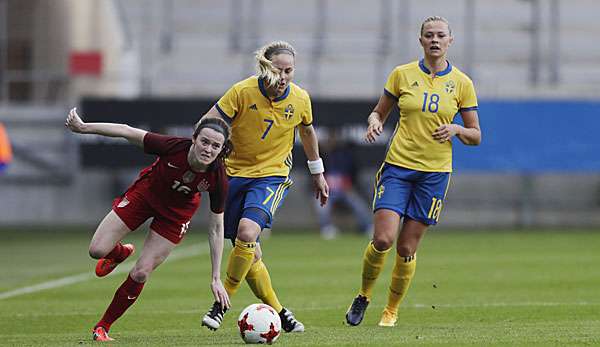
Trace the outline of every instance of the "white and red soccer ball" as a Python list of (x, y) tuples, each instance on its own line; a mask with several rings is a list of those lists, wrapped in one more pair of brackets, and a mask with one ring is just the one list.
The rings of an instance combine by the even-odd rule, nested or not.
[(264, 304), (252, 304), (244, 309), (241, 313), (238, 319), (238, 325), (240, 334), (243, 340), (248, 344), (271, 344), (275, 342), (281, 333), (281, 321), (279, 315), (271, 306)]

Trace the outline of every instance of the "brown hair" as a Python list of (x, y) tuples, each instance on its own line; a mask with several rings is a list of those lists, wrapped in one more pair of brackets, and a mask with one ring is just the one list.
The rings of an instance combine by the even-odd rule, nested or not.
[(203, 117), (196, 123), (193, 135), (193, 138), (196, 139), (202, 129), (207, 128), (215, 130), (223, 135), (225, 140), (223, 144), (223, 148), (219, 154), (218, 158), (222, 159), (228, 156), (233, 149), (233, 145), (230, 139), (231, 132), (231, 128), (228, 123), (224, 120), (220, 118), (212, 117)]

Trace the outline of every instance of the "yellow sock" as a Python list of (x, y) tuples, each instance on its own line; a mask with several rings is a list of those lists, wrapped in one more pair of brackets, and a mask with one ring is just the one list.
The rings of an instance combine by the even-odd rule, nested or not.
[(231, 251), (229, 256), (225, 281), (224, 286), (229, 296), (232, 296), (236, 292), (240, 285), (240, 282), (244, 279), (252, 264), (256, 247), (256, 242), (246, 242), (236, 239), (234, 248)]
[(264, 263), (260, 259), (252, 265), (246, 276), (246, 281), (254, 294), (258, 298), (268, 305), (274, 308), (278, 313), (283, 309), (272, 286), (269, 273)]
[(391, 248), (386, 250), (380, 251), (375, 248), (371, 241), (366, 248), (363, 258), (362, 285), (359, 294), (370, 299), (373, 287), (384, 265), (387, 254)]
[(396, 254), (396, 262), (392, 274), (392, 280), (389, 289), (388, 302), (385, 309), (393, 313), (397, 313), (400, 304), (407, 292), (416, 269), (416, 255), (408, 257), (403, 257)]

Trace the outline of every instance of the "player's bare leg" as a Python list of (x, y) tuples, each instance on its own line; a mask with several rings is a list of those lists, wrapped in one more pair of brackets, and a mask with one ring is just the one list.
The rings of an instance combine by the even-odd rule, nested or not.
[(176, 245), (152, 230), (150, 230), (145, 240), (141, 255), (140, 256), (130, 273), (130, 275), (136, 282), (145, 283), (151, 272), (155, 270), (159, 265), (163, 263), (170, 254)]
[(150, 275), (168, 256), (176, 245), (153, 231), (150, 231), (147, 236), (140, 257), (126, 279), (117, 290), (111, 303), (104, 314), (102, 318), (95, 326), (93, 330), (93, 340), (109, 341), (108, 332), (111, 326), (137, 299)]
[(393, 211), (385, 209), (378, 209), (374, 215), (374, 232), (373, 239), (366, 247), (363, 257), (362, 282), (359, 293), (354, 299), (346, 314), (346, 321), (349, 325), (354, 326), (359, 325), (363, 319), (368, 305), (370, 301), (372, 290), (378, 277), (382, 270), (387, 256), (396, 238), (398, 228), (400, 224), (400, 218), (399, 214)]
[(416, 252), (419, 244), (428, 227), (426, 224), (408, 218), (404, 218), (403, 225), (398, 237), (396, 248), (396, 259), (392, 275), (392, 280), (389, 289), (387, 305), (383, 311), (379, 326), (390, 327), (395, 325), (398, 317), (398, 307), (407, 293), (416, 269)]
[(99, 259), (96, 268), (96, 274), (100, 277), (105, 276), (114, 270), (118, 264), (122, 262), (136, 250), (132, 243), (123, 245), (120, 241), (131, 231), (112, 209), (101, 222), (93, 236), (89, 248), (89, 253), (92, 258)]
[(89, 252), (92, 257), (98, 259), (106, 255), (114, 248), (115, 244), (124, 238), (131, 231), (116, 213), (112, 209), (100, 223), (95, 232), (90, 243)]

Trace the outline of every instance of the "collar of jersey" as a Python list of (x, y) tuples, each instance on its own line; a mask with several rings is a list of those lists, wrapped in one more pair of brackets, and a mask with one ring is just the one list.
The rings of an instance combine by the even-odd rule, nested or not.
[[(440, 72), (436, 73), (436, 77), (442, 76), (446, 75), (451, 72), (452, 68), (452, 66), (447, 60), (445, 61), (449, 64), (448, 65), (446, 69)], [(424, 63), (424, 59), (422, 58), (419, 62), (419, 66), (422, 71), (429, 75), (431, 74), (431, 71), (426, 67)]]
[[(263, 95), (264, 96), (270, 100), (271, 100), (266, 91), (264, 84), (264, 80), (261, 78), (259, 78), (258, 81), (259, 88), (260, 90)], [(290, 85), (288, 85), (288, 86), (282, 95), (274, 99), (271, 99), (275, 102), (277, 102), (283, 100), (289, 95), (290, 89)]]

